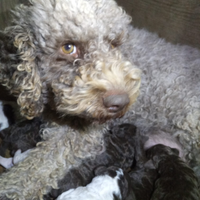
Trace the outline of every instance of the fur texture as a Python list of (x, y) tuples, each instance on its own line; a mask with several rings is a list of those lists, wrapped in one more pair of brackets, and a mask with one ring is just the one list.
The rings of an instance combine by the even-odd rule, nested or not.
[(196, 49), (186, 46), (174, 45), (166, 42), (162, 39), (158, 38), (157, 34), (152, 34), (144, 30), (140, 30), (130, 27), (129, 29), (130, 37), (126, 42), (122, 44), (121, 48), (125, 55), (142, 70), (142, 82), (138, 99), (130, 110), (120, 121), (126, 122), (131, 121), (146, 134), (150, 134), (153, 127), (160, 131), (167, 133), (172, 139), (176, 138), (182, 147), (187, 160), (193, 162), (195, 166), (200, 166), (200, 147), (199, 143), (200, 135), (199, 121), (200, 113), (200, 94), (199, 90), (200, 86), (200, 73), (199, 69), (200, 65), (200, 51)]
[(15, 152), (19, 149), (23, 152), (35, 147), (38, 142), (42, 140), (41, 135), (40, 137), (39, 131), (42, 126), (43, 122), (44, 123), (40, 118), (36, 118), (32, 120), (25, 120), (18, 122), (15, 124), (6, 129), (1, 131), (0, 133), (0, 137), (2, 140), (3, 141), (0, 147), (0, 154), (1, 156), (5, 156), (6, 150), (9, 150), (11, 156), (14, 156)]
[[(146, 156), (142, 158), (144, 159), (145, 157), (146, 163), (145, 161), (144, 165), (139, 166), (135, 166), (129, 173), (129, 177), (131, 181), (130, 186), (129, 185), (130, 189), (134, 195), (136, 200), (150, 200), (151, 197), (154, 190), (154, 187), (155, 181), (157, 178), (158, 174), (156, 170), (152, 165), (152, 164), (147, 161)], [(130, 199), (134, 199), (133, 197)], [(125, 199), (128, 200), (130, 200), (129, 199)]]
[[(101, 1), (85, 0), (72, 1), (66, 0), (45, 1), (41, 0), (32, 0), (29, 6), (19, 6), (14, 13), (13, 26), (7, 28), (1, 35), (1, 53), (0, 80), (3, 85), (7, 87), (16, 98), (21, 108), (21, 114), (30, 119), (42, 114), (45, 119), (49, 124), (41, 130), (42, 140), (35, 149), (31, 150), (28, 157), (0, 177), (0, 196), (6, 196), (12, 199), (42, 199), (43, 195), (48, 193), (51, 188), (58, 188), (57, 183), (67, 172), (70, 168), (79, 166), (83, 159), (96, 156), (105, 150), (103, 137), (107, 130), (107, 124), (101, 124), (109, 119), (122, 116), (135, 101), (138, 94), (140, 83), (140, 71), (123, 56), (117, 47), (128, 38), (128, 27), (131, 18), (113, 1), (99, 0)], [(75, 50), (71, 53), (66, 53), (71, 46)]]
[(178, 199), (189, 200), (200, 200), (200, 194), (198, 188), (198, 180), (193, 171), (187, 164), (182, 161), (178, 155), (179, 153), (177, 149), (173, 149), (169, 147), (159, 144), (154, 146), (147, 151), (147, 156), (152, 159), (154, 165), (158, 171), (159, 176), (155, 184), (155, 190), (152, 195), (151, 200), (163, 199), (164, 200), (174, 200)]
[[(95, 157), (105, 151), (104, 135), (108, 130), (107, 120), (115, 119), (114, 124), (128, 122), (135, 123), (141, 130), (141, 134), (148, 135), (152, 126), (163, 131), (179, 141), (187, 161), (198, 170), (200, 161), (199, 140), (200, 94), (199, 90), (200, 86), (200, 52), (190, 47), (169, 44), (157, 36), (146, 31), (133, 28), (130, 24), (130, 17), (112, 0), (31, 0), (28, 6), (18, 6), (14, 12), (13, 25), (0, 34), (1, 41), (0, 64), (0, 82), (16, 97), (21, 109), (21, 113), (29, 119), (41, 115), (49, 123), (41, 130), (42, 140), (35, 149), (31, 150), (29, 156), (0, 177), (0, 198), (21, 199), (19, 200), (42, 199), (52, 188), (57, 189), (59, 180), (63, 178), (71, 168), (80, 166), (83, 160)], [(142, 73), (142, 84), (139, 92), (141, 71)], [(123, 118), (117, 119), (129, 111)]]
[[(89, 158), (84, 160), (79, 167), (71, 169), (65, 176), (63, 179), (58, 182), (58, 189), (53, 189), (50, 193), (46, 198), (47, 200), (51, 198), (55, 199), (59, 195), (64, 192), (72, 188), (75, 188), (79, 186), (84, 186), (91, 182), (94, 175), (92, 174), (97, 167), (102, 165), (106, 167), (113, 165), (123, 169), (124, 171), (128, 171), (130, 168), (135, 167), (135, 160), (138, 160), (141, 156), (142, 148), (144, 143), (148, 138), (141, 136), (134, 126), (129, 124), (124, 124), (119, 126), (114, 126), (110, 131), (106, 133), (104, 138), (105, 150), (103, 153), (95, 157), (95, 159), (91, 159)], [(139, 163), (139, 161), (136, 162)]]
[(86, 200), (115, 200), (113, 199), (123, 200), (125, 199), (128, 193), (128, 191), (124, 192), (124, 188), (128, 188), (128, 182), (125, 175), (124, 174), (122, 169), (112, 166), (108, 168), (102, 167), (100, 167), (96, 169), (96, 176), (92, 181), (91, 183), (84, 187), (79, 187), (75, 189), (71, 189), (66, 192), (62, 193), (57, 199), (58, 200), (77, 200), (81, 198), (81, 199)]

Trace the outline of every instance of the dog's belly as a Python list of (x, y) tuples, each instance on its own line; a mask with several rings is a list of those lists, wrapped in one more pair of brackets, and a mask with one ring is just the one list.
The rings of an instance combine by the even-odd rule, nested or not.
[(170, 135), (177, 137), (187, 154), (200, 155), (200, 149), (200, 86), (200, 51), (191, 47), (175, 45), (168, 43), (161, 39), (155, 34), (150, 33), (144, 30), (130, 28), (130, 37), (128, 41), (122, 45), (122, 50), (127, 49), (125, 56), (126, 56), (136, 65), (141, 69), (142, 75), (140, 93), (136, 102), (128, 113), (123, 117), (122, 121), (130, 122), (131, 121), (147, 136), (150, 132), (152, 127), (154, 127), (158, 130), (163, 130)]

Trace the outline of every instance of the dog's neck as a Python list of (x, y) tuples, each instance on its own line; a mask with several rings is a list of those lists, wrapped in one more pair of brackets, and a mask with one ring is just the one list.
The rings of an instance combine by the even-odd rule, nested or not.
[(71, 116), (69, 115), (63, 116), (55, 111), (56, 110), (53, 110), (47, 106), (43, 113), (42, 118), (43, 116), (44, 121), (55, 123), (59, 125), (60, 126), (62, 126), (66, 125), (74, 129), (78, 130), (82, 130), (87, 129), (90, 127), (96, 127), (98, 130), (98, 128), (107, 127), (107, 123), (100, 123), (97, 121), (92, 120), (85, 118), (77, 116)]

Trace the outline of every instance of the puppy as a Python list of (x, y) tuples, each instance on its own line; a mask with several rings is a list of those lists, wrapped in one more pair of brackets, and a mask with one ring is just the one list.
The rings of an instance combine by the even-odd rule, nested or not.
[(51, 198), (55, 199), (62, 193), (72, 188), (75, 188), (80, 186), (84, 186), (91, 182), (91, 181), (94, 176), (93, 171), (99, 166), (104, 166), (108, 167), (113, 165), (123, 169), (125, 171), (131, 170), (129, 169), (135, 166), (137, 162), (138, 166), (140, 162), (139, 158), (143, 157), (143, 144), (147, 141), (147, 137), (141, 135), (134, 125), (130, 124), (124, 124), (112, 127), (109, 132), (105, 135), (104, 139), (105, 151), (99, 155), (94, 158), (85, 159), (80, 166), (76, 168), (72, 168), (58, 183), (58, 189), (52, 189), (50, 193), (45, 196), (45, 200), (47, 200)]
[(147, 150), (147, 157), (151, 159), (154, 165), (158, 172), (159, 176), (155, 183), (155, 189), (151, 198), (151, 200), (178, 200), (178, 199), (185, 200), (200, 200), (200, 195), (198, 189), (198, 183), (197, 178), (192, 170), (184, 161), (180, 159), (178, 150), (173, 148), (168, 147), (160, 144), (154, 146)]
[(66, 192), (62, 193), (57, 199), (58, 200), (106, 200), (112, 200), (116, 199), (121, 200), (125, 199), (128, 193), (128, 181), (122, 169), (119, 168), (114, 166), (112, 166), (107, 168), (105, 167), (101, 167), (97, 168), (95, 172), (96, 176), (92, 181), (91, 183), (84, 187), (79, 187), (75, 189), (71, 189)]

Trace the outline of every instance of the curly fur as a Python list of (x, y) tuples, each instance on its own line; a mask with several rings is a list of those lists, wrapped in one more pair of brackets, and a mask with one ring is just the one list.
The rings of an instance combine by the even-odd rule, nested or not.
[(182, 161), (178, 155), (179, 153), (177, 149), (173, 149), (169, 147), (165, 146), (161, 144), (158, 144), (147, 150), (147, 156), (152, 160), (154, 165), (158, 171), (159, 176), (155, 184), (155, 190), (152, 195), (151, 200), (157, 199), (161, 199), (166, 200), (170, 199), (196, 200), (200, 199), (200, 194), (198, 188), (198, 180), (193, 171), (187, 164)]
[(157, 175), (158, 175), (156, 170), (151, 167), (147, 166), (147, 164), (142, 167), (144, 168), (134, 168), (129, 174), (131, 182), (130, 186), (132, 191), (133, 191), (136, 200), (142, 199), (143, 200), (150, 200), (152, 194), (154, 190), (154, 186)]
[(71, 189), (66, 192), (62, 193), (57, 199), (58, 200), (68, 200), (66, 199), (76, 200), (80, 199), (87, 200), (95, 199), (96, 200), (112, 200), (116, 199), (120, 200), (124, 200), (128, 194), (128, 185), (129, 185), (128, 181), (128, 177), (123, 171), (123, 170), (117, 167), (113, 166), (111, 166), (107, 168), (102, 166), (102, 167), (97, 168), (95, 172), (96, 177), (93, 179), (91, 183), (84, 187), (79, 187), (75, 189)]
[(134, 126), (129, 124), (123, 124), (119, 126), (115, 126), (105, 134), (104, 138), (105, 150), (104, 152), (92, 159), (90, 158), (83, 160), (81, 164), (78, 168), (74, 168), (69, 171), (58, 183), (58, 189), (53, 189), (48, 196), (47, 195), (45, 199), (56, 198), (62, 193), (72, 188), (75, 188), (79, 186), (84, 186), (91, 182), (93, 175), (94, 170), (99, 166), (104, 166), (108, 167), (112, 165), (117, 166), (121, 168), (125, 171), (128, 171), (130, 168), (135, 166), (135, 159), (138, 160), (137, 158), (141, 156), (140, 153), (140, 149), (142, 149), (142, 146), (147, 139), (146, 137), (141, 136)]
[[(199, 92), (200, 84), (199, 80), (200, 54), (198, 50), (185, 46), (174, 45), (167, 43), (156, 35), (131, 27), (130, 22), (130, 17), (112, 0), (31, 0), (28, 6), (18, 6), (14, 12), (13, 25), (0, 34), (1, 45), (0, 60), (0, 82), (16, 97), (21, 109), (21, 113), (29, 119), (42, 115), (48, 122), (46, 128), (41, 130), (43, 141), (38, 144), (36, 148), (32, 150), (26, 159), (0, 177), (0, 195), (4, 199), (6, 195), (12, 199), (42, 199), (43, 195), (48, 193), (51, 188), (57, 188), (58, 181), (63, 178), (70, 168), (78, 167), (85, 158), (95, 157), (105, 151), (104, 136), (107, 130), (106, 120), (122, 117), (128, 109), (130, 110), (123, 118), (115, 120), (115, 124), (125, 122), (134, 122), (141, 130), (144, 135), (148, 135), (151, 127), (155, 127), (178, 139), (184, 151), (187, 161), (195, 167), (200, 164), (199, 138), (200, 96)], [(115, 112), (110, 111), (104, 104), (102, 98), (118, 94), (126, 94), (129, 101), (122, 109)], [(67, 43), (73, 44), (78, 48), (75, 55), (67, 55), (62, 52), (62, 46)], [(142, 83), (139, 97), (136, 102), (139, 91), (141, 70), (142, 72)]]
[[(52, 188), (57, 188), (57, 181), (62, 178), (71, 167), (78, 167), (81, 163), (81, 159), (94, 156), (98, 153), (96, 152), (101, 152), (104, 150), (102, 146), (103, 141), (102, 136), (103, 136), (102, 132), (98, 132), (92, 127), (90, 127), (90, 132), (78, 132), (68, 127), (61, 127), (47, 128), (43, 131), (43, 135), (44, 141), (37, 144), (37, 148), (30, 150), (29, 155), (25, 160), (19, 163), (16, 167), (12, 167), (9, 172), (1, 174), (1, 182), (2, 186), (0, 192), (6, 194), (8, 198), (15, 199), (26, 199), (38, 198), (42, 199), (42, 196), (48, 192)], [(16, 177), (15, 174), (19, 174)]]
[[(0, 71), (0, 82), (9, 89), (12, 94), (17, 97), (17, 101), (21, 108), (21, 114), (31, 119), (43, 113), (45, 118), (51, 123), (43, 130), (43, 141), (38, 144), (36, 148), (32, 150), (27, 158), (9, 171), (1, 176), (0, 195), (5, 194), (12, 199), (29, 199), (40, 198), (52, 188), (57, 188), (57, 181), (63, 177), (70, 168), (79, 166), (83, 158), (94, 157), (104, 151), (103, 136), (107, 125), (98, 125), (95, 121), (102, 123), (109, 119), (122, 116), (136, 99), (140, 84), (140, 71), (126, 59), (124, 59), (118, 48), (112, 49), (112, 45), (116, 47), (126, 40), (128, 34), (127, 27), (130, 22), (130, 17), (113, 1), (105, 1), (79, 0), (75, 2), (66, 0), (56, 1), (32, 0), (29, 6), (18, 6), (14, 12), (13, 26), (7, 28), (1, 36), (3, 43), (2, 47)], [(118, 112), (111, 112), (103, 105), (102, 97), (116, 92), (128, 95), (129, 103)], [(77, 46), (78, 57), (63, 54), (60, 49), (67, 41)], [(106, 22), (110, 19), (109, 26)]]
[[(83, 114), (89, 117), (97, 119), (101, 118), (105, 119), (113, 117), (102, 105), (101, 99), (103, 94), (111, 90), (118, 90), (128, 93), (130, 98), (130, 105), (134, 102), (137, 96), (140, 80), (140, 73), (138, 69), (133, 67), (131, 63), (123, 59), (119, 50), (111, 50), (111, 43), (115, 45), (122, 43), (127, 37), (127, 26), (131, 19), (112, 1), (107, 2), (102, 0), (98, 2), (80, 0), (76, 3), (72, 1), (52, 1), (47, 2), (42, 0), (34, 0), (31, 7), (22, 6), (18, 7), (14, 14), (15, 18), (14, 22), (15, 26), (10, 27), (5, 30), (5, 34), (14, 44), (17, 49), (17, 55), (21, 61), (18, 64), (14, 63), (8, 73), (7, 60), (1, 64), (1, 82), (10, 89), (11, 93), (18, 97), (18, 103), (21, 107), (21, 113), (30, 119), (42, 113), (45, 104), (49, 103), (53, 99), (57, 111), (70, 115), (78, 115)], [(79, 58), (75, 59), (60, 53), (60, 47), (67, 42), (71, 42), (77, 45), (81, 52)], [(127, 108), (117, 115), (119, 116), (124, 114)], [(107, 26), (107, 19), (113, 22)], [(53, 97), (48, 97), (53, 91)], [(113, 15), (117, 16), (113, 20)], [(51, 36), (54, 32), (54, 37)], [(107, 14), (106, 16), (102, 12)]]
[(200, 115), (200, 94), (199, 90), (200, 84), (199, 80), (200, 76), (200, 50), (186, 46), (174, 45), (166, 42), (155, 34), (148, 33), (148, 31), (136, 29), (130, 26), (129, 30), (130, 34), (129, 40), (122, 44), (121, 47), (126, 56), (142, 70), (142, 84), (140, 90), (140, 94), (136, 102), (130, 110), (121, 121), (126, 122), (132, 121), (137, 127), (142, 129), (144, 133), (149, 134), (151, 128), (153, 127), (162, 130), (171, 136), (177, 138), (182, 146), (188, 161), (195, 160), (195, 165), (199, 166), (200, 160), (200, 123), (199, 119)]

